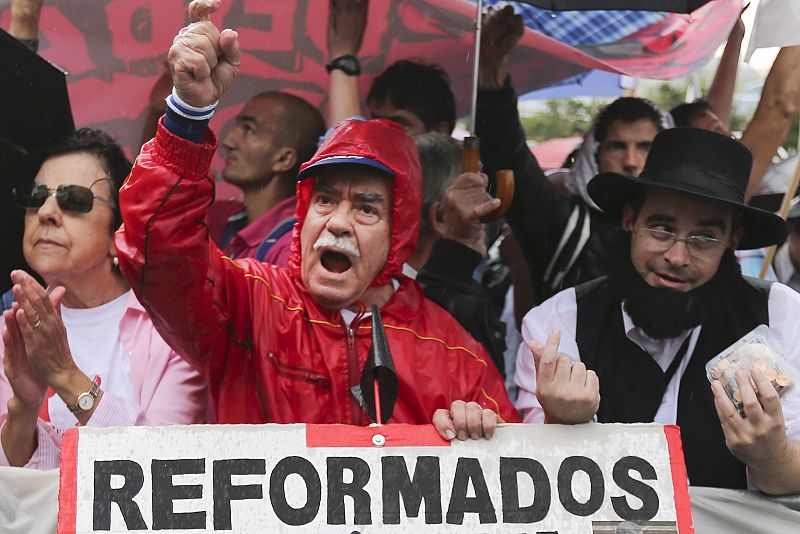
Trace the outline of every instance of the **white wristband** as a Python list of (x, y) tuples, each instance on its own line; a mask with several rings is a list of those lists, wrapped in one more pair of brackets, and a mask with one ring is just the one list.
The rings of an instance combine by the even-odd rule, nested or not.
[(178, 95), (173, 86), (172, 93), (166, 99), (167, 106), (175, 113), (190, 120), (209, 120), (213, 115), (218, 105), (218, 100), (208, 106), (200, 107), (195, 107), (184, 102)]

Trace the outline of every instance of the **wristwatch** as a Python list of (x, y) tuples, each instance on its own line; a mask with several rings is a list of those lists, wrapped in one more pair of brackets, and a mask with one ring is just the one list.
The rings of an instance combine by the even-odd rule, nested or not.
[(326, 70), (329, 74), (334, 70), (340, 70), (350, 76), (359, 75), (361, 71), (359, 62), (356, 56), (347, 54), (333, 59), (328, 63), (326, 65)]
[(73, 405), (67, 405), (68, 408), (73, 414), (78, 415), (89, 411), (93, 408), (95, 400), (99, 394), (100, 390), (100, 387), (97, 381), (93, 381), (90, 389), (82, 393), (77, 397), (77, 402)]

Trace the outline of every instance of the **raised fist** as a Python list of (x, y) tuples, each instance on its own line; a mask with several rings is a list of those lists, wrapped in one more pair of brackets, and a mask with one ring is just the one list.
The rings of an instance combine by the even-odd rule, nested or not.
[(210, 14), (217, 10), (221, 0), (193, 0), (189, 6), (190, 25), (181, 29), (175, 38), (168, 54), (168, 62), (174, 86), (179, 98), (188, 104), (197, 107), (205, 107), (217, 101), (225, 91), (238, 73), (240, 62), (238, 35), (234, 30), (226, 29), (220, 32), (209, 18)]

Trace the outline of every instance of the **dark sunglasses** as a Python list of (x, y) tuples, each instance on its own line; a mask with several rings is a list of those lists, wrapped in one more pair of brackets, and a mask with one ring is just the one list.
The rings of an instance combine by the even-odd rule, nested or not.
[(90, 188), (100, 181), (110, 181), (110, 178), (102, 178), (92, 183), (90, 187), (62, 184), (55, 189), (49, 188), (45, 185), (36, 183), (30, 188), (18, 189), (13, 190), (17, 206), (26, 209), (36, 209), (41, 207), (49, 197), (54, 196), (60, 209), (66, 211), (80, 213), (87, 213), (92, 210), (95, 199), (111, 207), (112, 209), (116, 207), (113, 201), (94, 194)]

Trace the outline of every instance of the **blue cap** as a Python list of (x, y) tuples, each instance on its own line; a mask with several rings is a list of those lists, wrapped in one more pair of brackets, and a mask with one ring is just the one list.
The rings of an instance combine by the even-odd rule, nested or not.
[(393, 177), (396, 174), (384, 164), (374, 159), (362, 156), (352, 155), (335, 155), (323, 158), (309, 165), (299, 172), (298, 179), (304, 179), (313, 173), (314, 169), (319, 170), (320, 167), (339, 164), (348, 164), (368, 166), (379, 170)]

